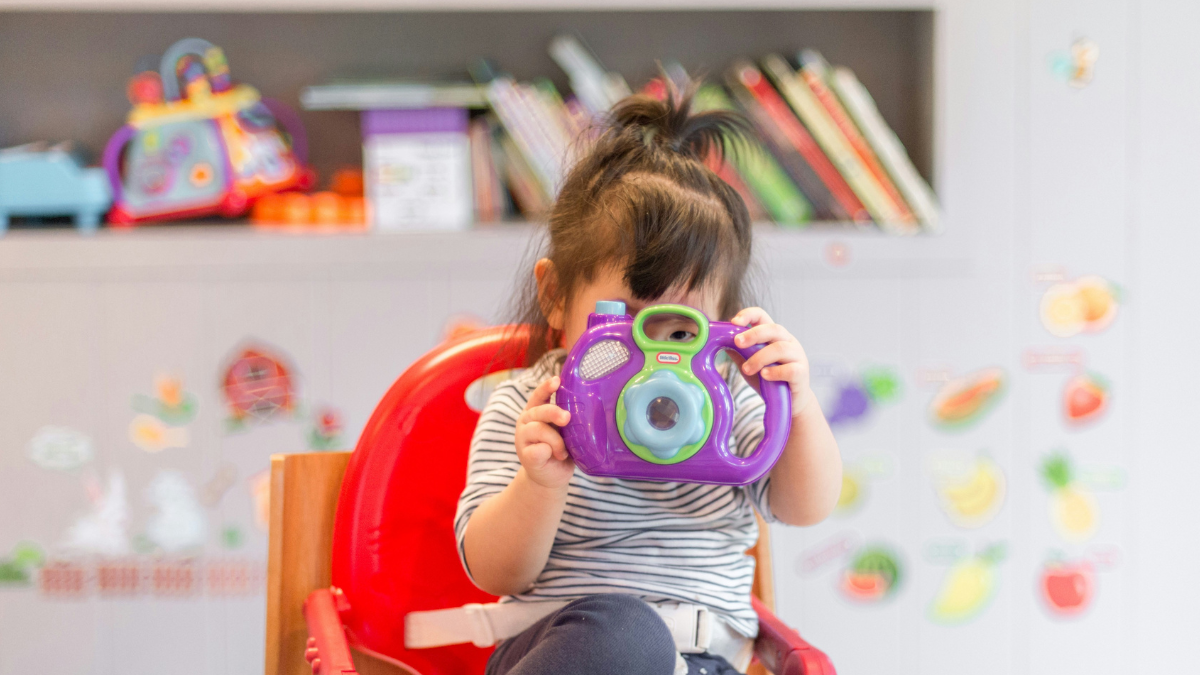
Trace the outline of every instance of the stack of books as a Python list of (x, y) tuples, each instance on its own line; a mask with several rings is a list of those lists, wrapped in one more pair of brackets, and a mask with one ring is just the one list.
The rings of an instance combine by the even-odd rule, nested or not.
[[(445, 136), (449, 128), (439, 127), (440, 136), (389, 142), (388, 148), (406, 148), (408, 155), (380, 164), (380, 138), (370, 134), (363, 150), (376, 166), (388, 166), (387, 172), (366, 170), (368, 217), (375, 223), (396, 223), (398, 219), (380, 211), (383, 201), (372, 207), (372, 194), (433, 195), (428, 188), (408, 192), (394, 185), (372, 192), (371, 181), (411, 179), (427, 186), (446, 179), (461, 183), (457, 189), (438, 190), (438, 199), (471, 199), (467, 210), (404, 203), (413, 225), (419, 227), (419, 214), (458, 213), (449, 226), (517, 220), (544, 220), (573, 160), (586, 146), (606, 112), (632, 90), (620, 75), (606, 70), (576, 38), (564, 35), (551, 42), (550, 54), (567, 74), (570, 90), (565, 96), (547, 78), (522, 83), (485, 62), (471, 70), (472, 82), (334, 84), (308, 88), (301, 99), (307, 109), (401, 110), (447, 108), (461, 110), (458, 143)], [(932, 191), (880, 113), (868, 91), (848, 68), (830, 66), (815, 50), (803, 50), (792, 63), (776, 53), (755, 61), (740, 60), (728, 66), (719, 82), (708, 82), (698, 91), (694, 105), (697, 110), (726, 109), (744, 112), (757, 137), (737, 141), (710, 159), (710, 166), (742, 195), (754, 219), (795, 227), (818, 221), (877, 228), (896, 235), (938, 230), (938, 206)], [(463, 171), (451, 170), (453, 151), (443, 149), (441, 165), (430, 162), (429, 144), (435, 140), (447, 149), (461, 148)], [(686, 81), (682, 67), (668, 64), (663, 70), (667, 78)], [(653, 95), (665, 95), (665, 82), (658, 78), (642, 90)]]

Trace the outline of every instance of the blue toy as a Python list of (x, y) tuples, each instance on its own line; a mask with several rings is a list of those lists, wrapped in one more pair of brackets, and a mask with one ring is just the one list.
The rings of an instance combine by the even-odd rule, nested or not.
[(0, 150), (0, 234), (5, 233), (11, 216), (73, 216), (77, 228), (85, 232), (94, 232), (112, 202), (111, 189), (105, 170), (98, 168), (86, 168), (69, 143), (62, 143), (51, 146), (45, 143), (36, 143)]

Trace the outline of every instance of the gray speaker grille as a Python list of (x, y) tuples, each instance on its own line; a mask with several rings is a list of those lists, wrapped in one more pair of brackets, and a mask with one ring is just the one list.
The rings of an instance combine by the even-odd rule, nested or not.
[(627, 363), (630, 357), (628, 348), (621, 342), (614, 340), (605, 340), (592, 345), (581, 360), (578, 369), (580, 375), (586, 380), (598, 379), (612, 373)]

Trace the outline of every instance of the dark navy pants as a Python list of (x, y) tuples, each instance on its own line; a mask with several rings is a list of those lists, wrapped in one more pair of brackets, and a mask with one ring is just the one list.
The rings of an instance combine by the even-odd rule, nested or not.
[[(672, 675), (675, 667), (676, 651), (673, 639), (664, 622), (650, 606), (634, 596), (618, 594), (601, 594), (578, 599), (544, 618), (520, 634), (499, 644), (487, 665), (486, 675)], [(736, 675), (737, 671), (722, 657), (705, 654), (685, 654), (689, 675)]]

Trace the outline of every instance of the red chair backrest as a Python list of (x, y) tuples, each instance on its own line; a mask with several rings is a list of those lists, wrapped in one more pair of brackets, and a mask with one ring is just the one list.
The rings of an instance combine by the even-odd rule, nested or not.
[(481, 649), (469, 644), (409, 651), (404, 649), (404, 618), (407, 612), (455, 607), (474, 602), (492, 602), (496, 598), (477, 589), (466, 576), (458, 558), (453, 523), (457, 500), (465, 484), (469, 442), (480, 413), (468, 407), (465, 396), (468, 386), (483, 376), (522, 365), (527, 333), (506, 326), (479, 331), (439, 346), (412, 365), (395, 382), (372, 415), (349, 462), (340, 492), (333, 537), (332, 584), (343, 590), (350, 608), (341, 615), (352, 646), (400, 661), (424, 675), (474, 675), (482, 673), (491, 649)]

